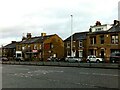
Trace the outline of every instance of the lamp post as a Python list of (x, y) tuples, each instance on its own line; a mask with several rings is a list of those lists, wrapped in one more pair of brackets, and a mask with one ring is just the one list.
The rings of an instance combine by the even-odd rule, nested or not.
[(73, 34), (72, 36), (73, 30), (73, 15), (71, 15), (71, 57), (73, 57), (72, 45), (73, 41)]

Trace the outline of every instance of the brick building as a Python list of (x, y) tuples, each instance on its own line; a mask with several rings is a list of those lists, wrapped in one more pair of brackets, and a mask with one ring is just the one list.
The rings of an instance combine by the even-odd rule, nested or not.
[(27, 33), (27, 35), (25, 38), (24, 36), (22, 40), (18, 45), (17, 43), (16, 50), (16, 56), (19, 54), (21, 54), (22, 57), (26, 59), (37, 58), (41, 60), (42, 60), (46, 61), (48, 57), (52, 56), (53, 57), (62, 58), (64, 55), (64, 44), (62, 40), (59, 36), (55, 34), (51, 35), (46, 35), (46, 33), (41, 33), (41, 36), (36, 37), (32, 37), (31, 33)]
[(72, 35), (73, 38), (72, 43), (72, 54), (71, 53), (71, 36), (66, 39), (64, 41), (64, 56), (67, 57), (73, 55), (71, 56), (76, 57), (82, 57), (80, 58), (86, 57), (86, 41), (87, 37), (86, 36), (88, 32), (78, 32), (80, 33), (76, 33)]
[(16, 44), (20, 43), (19, 42), (13, 41), (11, 43), (2, 47), (2, 56), (5, 57), (10, 58), (14, 58), (15, 56), (16, 48)]
[(107, 24), (105, 25), (101, 25), (100, 22), (97, 22), (95, 26), (91, 26), (90, 29), (90, 31), (88, 35), (87, 36), (87, 55), (96, 55), (97, 57), (101, 57), (105, 59), (107, 63), (108, 61), (109, 63), (109, 58), (111, 54), (111, 53), (120, 52), (120, 22), (116, 20), (113, 22), (115, 23), (108, 26)]

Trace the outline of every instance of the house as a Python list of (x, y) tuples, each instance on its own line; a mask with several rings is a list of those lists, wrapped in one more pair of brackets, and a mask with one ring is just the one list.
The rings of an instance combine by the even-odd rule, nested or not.
[(61, 38), (56, 34), (50, 35), (46, 35), (46, 33), (41, 33), (41, 36), (36, 37), (32, 37), (31, 33), (27, 33), (27, 35), (25, 38), (24, 36), (22, 40), (18, 45), (17, 43), (16, 50), (16, 56), (19, 54), (21, 54), (22, 57), (26, 59), (32, 59), (37, 58), (37, 59), (46, 61), (48, 57), (52, 57), (61, 58), (64, 56), (64, 44)]
[(96, 55), (97, 57), (101, 57), (105, 59), (106, 62), (109, 62), (111, 53), (120, 52), (120, 21), (114, 20), (114, 24), (109, 25), (105, 24), (107, 25), (101, 25), (100, 22), (96, 22), (98, 23), (92, 27), (90, 27), (89, 31), (90, 29), (90, 31), (87, 35), (87, 55)]
[[(84, 57), (85, 59), (86, 55), (86, 41), (87, 37), (86, 39), (87, 35), (88, 32), (77, 32), (79, 33), (75, 33), (66, 39), (64, 41), (64, 56), (66, 57), (70, 56), (75, 57), (79, 57), (83, 58)], [(73, 38), (71, 43), (71, 36)], [(71, 44), (72, 46), (72, 51), (71, 48)]]
[(13, 41), (11, 43), (6, 45), (2, 47), (2, 56), (5, 57), (13, 59), (15, 56), (16, 48), (16, 44), (20, 43), (19, 42)]

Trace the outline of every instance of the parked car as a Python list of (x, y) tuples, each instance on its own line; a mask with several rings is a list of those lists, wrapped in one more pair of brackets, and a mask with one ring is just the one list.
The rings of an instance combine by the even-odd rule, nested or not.
[(1, 60), (3, 61), (7, 61), (10, 60), (6, 57), (1, 57)]
[(18, 61), (24, 61), (23, 57), (16, 57), (15, 60)]
[(112, 53), (110, 57), (110, 62), (113, 63), (118, 63), (119, 62), (120, 64), (120, 53)]
[(87, 58), (86, 62), (94, 62), (99, 63), (100, 62), (104, 62), (104, 59), (102, 58), (98, 58), (94, 55), (89, 55)]
[(81, 58), (73, 57), (67, 57), (66, 56), (65, 61), (70, 62), (81, 62), (83, 60)]
[(47, 61), (59, 61), (59, 59), (55, 57), (49, 57), (48, 56)]
[(60, 62), (65, 62), (65, 58), (63, 57), (58, 59)]

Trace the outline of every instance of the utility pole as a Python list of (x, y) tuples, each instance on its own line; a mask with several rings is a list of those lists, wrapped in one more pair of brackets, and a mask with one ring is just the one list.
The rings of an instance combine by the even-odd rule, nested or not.
[(71, 57), (73, 57), (73, 49), (72, 51), (73, 46), (72, 48), (73, 44), (72, 46), (73, 40), (73, 34), (72, 36), (73, 32), (73, 15), (71, 15)]

